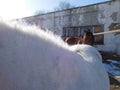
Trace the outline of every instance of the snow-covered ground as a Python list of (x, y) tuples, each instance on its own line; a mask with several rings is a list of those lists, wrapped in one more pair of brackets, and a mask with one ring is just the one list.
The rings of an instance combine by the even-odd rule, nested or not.
[(113, 60), (110, 59), (105, 62), (107, 63), (104, 63), (105, 68), (109, 74), (110, 73), (112, 75), (114, 75), (112, 76), (120, 82), (120, 61), (114, 60)]

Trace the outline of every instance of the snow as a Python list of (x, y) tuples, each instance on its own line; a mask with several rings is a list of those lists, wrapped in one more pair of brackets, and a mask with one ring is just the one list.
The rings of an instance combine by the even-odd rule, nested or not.
[(110, 73), (114, 78), (120, 82), (120, 61), (114, 60), (109, 59), (109, 61), (108, 59), (106, 63), (104, 63), (104, 66), (108, 73)]
[(112, 60), (108, 59), (110, 60), (107, 60), (107, 63), (104, 63), (104, 65), (107, 71), (108, 72), (115, 76), (120, 76), (120, 61)]

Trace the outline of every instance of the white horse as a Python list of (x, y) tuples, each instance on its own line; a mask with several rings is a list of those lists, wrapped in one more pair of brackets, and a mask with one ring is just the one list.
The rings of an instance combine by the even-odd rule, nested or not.
[(109, 81), (108, 76), (102, 64), (101, 56), (95, 48), (87, 45), (82, 45), (70, 46), (65, 43), (58, 37), (50, 33), (45, 32), (33, 26), (23, 25), (10, 22), (11, 23), (1, 21), (0, 24), (0, 90), (109, 90)]

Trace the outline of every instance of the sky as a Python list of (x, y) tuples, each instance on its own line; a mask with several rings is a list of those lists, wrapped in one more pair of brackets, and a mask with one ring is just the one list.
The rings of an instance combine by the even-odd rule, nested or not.
[(35, 15), (36, 12), (38, 11), (42, 11), (49, 12), (53, 10), (54, 10), (54, 8), (58, 6), (61, 1), (66, 1), (70, 3), (72, 5), (77, 7), (79, 6), (83, 6), (91, 4), (93, 4), (101, 2), (110, 1), (108, 0), (0, 0), (0, 18), (7, 20), (16, 19), (20, 18), (27, 17)]

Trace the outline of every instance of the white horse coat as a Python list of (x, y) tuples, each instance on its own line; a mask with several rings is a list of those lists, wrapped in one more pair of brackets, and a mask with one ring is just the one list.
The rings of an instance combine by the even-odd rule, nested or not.
[(109, 90), (109, 83), (108, 76), (103, 66), (101, 61), (101, 57), (97, 50), (93, 47), (87, 45), (83, 45), (69, 46), (56, 36), (43, 31), (31, 26), (22, 26), (18, 24), (11, 24), (4, 22), (1, 21), (0, 24), (0, 90)]

